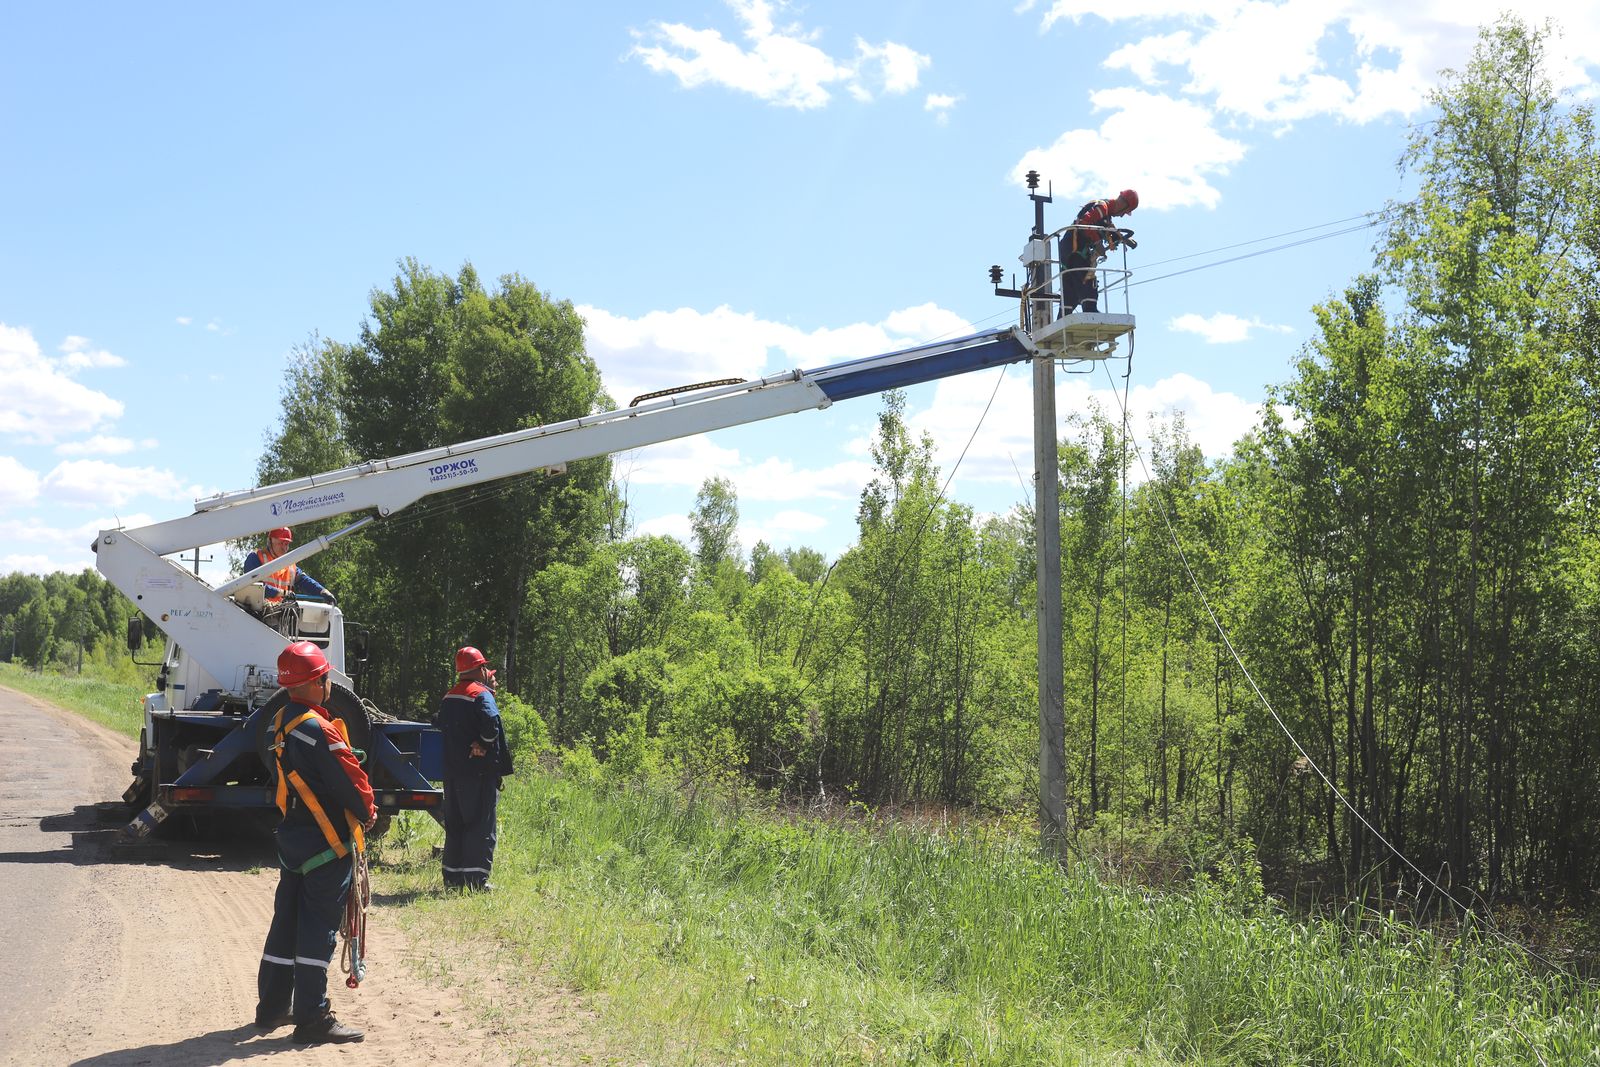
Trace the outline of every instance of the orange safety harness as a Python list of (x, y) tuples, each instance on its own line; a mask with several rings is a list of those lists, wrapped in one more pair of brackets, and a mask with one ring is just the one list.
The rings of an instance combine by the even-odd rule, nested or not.
[[(288, 735), (302, 723), (316, 716), (316, 710), (309, 710), (284, 726), (284, 709), (279, 710), (274, 721), (274, 750), (277, 773), (276, 805), (286, 816), (288, 808), (288, 787), (292, 785), (302, 803), (307, 807), (329, 844), (328, 848), (292, 870), (303, 875), (335, 859), (349, 855), (353, 844), (355, 855), (352, 873), (352, 883), (341, 928), (344, 943), (341, 954), (341, 969), (349, 975), (345, 985), (356, 989), (365, 975), (366, 915), (370, 894), (364, 835), (360, 822), (348, 810), (344, 813), (352, 836), (349, 845), (339, 837), (325, 810), (300, 774), (292, 770), (285, 774), (282, 763), (282, 750)], [(348, 730), (343, 720), (331, 719), (342, 740), (348, 745)]]

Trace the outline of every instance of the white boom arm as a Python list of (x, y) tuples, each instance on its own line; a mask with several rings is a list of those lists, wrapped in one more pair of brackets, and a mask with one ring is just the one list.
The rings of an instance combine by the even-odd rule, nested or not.
[[(369, 509), (384, 518), (429, 495), (473, 486), (575, 461), (829, 405), (835, 401), (1032, 358), (1037, 351), (1022, 330), (1002, 329), (807, 371), (797, 370), (757, 380), (674, 396), (633, 407), (356, 465), (321, 474), (197, 501), (194, 514), (141, 528), (102, 531), (95, 542), (98, 569), (227, 690), (243, 695), (250, 675), (275, 677), (277, 656), (287, 640), (224, 595), (253, 577), (247, 574), (215, 589), (165, 557), (171, 553), (259, 533), (290, 522), (306, 522)], [(324, 538), (283, 558), (302, 558), (326, 546)]]

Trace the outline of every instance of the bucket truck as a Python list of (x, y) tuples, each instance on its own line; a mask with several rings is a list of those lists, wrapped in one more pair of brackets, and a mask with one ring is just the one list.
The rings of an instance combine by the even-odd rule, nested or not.
[[(1039, 302), (1038, 288), (1026, 293), (1023, 324), (813, 369), (646, 395), (625, 408), (399, 456), (196, 501), (193, 514), (139, 528), (101, 530), (94, 544), (98, 569), (169, 638), (156, 689), (143, 700), (144, 726), (126, 800), (140, 810), (127, 829), (142, 837), (175, 810), (272, 807), (271, 720), (287, 698), (275, 674), (278, 653), (292, 641), (309, 640), (324, 648), (336, 682), (330, 711), (346, 722), (354, 748), (362, 750), (381, 812), (437, 809), (442, 762), (438, 732), (426, 724), (388, 718), (356, 694), (349, 671), (365, 658), (358, 641), (347, 635), (339, 606), (302, 597), (257, 615), (231, 594), (429, 496), (541, 470), (559, 471), (570, 462), (830, 405), (842, 400), (1030, 359), (1101, 358), (1134, 326), (1131, 315), (1073, 315), (1029, 330), (1027, 302)], [(287, 523), (302, 523), (365, 512), (354, 522), (215, 587), (167, 557), (184, 551), (257, 534)], [(1047, 242), (1031, 241), (1022, 259), (1033, 269), (1048, 256)], [(130, 648), (134, 639), (143, 619), (130, 620)]]

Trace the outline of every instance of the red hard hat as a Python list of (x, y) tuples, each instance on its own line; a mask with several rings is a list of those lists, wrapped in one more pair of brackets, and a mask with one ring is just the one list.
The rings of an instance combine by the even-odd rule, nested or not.
[(292, 531), (289, 527), (284, 526), (273, 529), (268, 534), (269, 539), (278, 539), (292, 542), (293, 538)]
[(464, 646), (455, 654), (455, 669), (458, 674), (464, 673), (486, 664), (487, 660), (478, 648), (470, 646)]
[(1139, 206), (1139, 197), (1136, 191), (1132, 189), (1125, 189), (1119, 194), (1118, 198), (1124, 206), (1127, 212), (1131, 212)]
[(292, 688), (318, 679), (332, 670), (320, 647), (308, 641), (300, 641), (289, 645), (278, 656), (278, 684), (285, 688)]

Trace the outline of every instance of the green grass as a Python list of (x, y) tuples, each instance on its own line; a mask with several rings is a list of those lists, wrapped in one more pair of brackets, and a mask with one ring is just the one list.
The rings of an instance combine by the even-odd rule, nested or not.
[[(502, 799), (496, 894), (465, 897), (440, 893), (431, 820), (400, 819), (378, 850), (374, 889), (411, 901), (405, 917), (423, 937), (493, 945), (497, 961), (531, 976), (545, 972), (582, 993), (601, 1018), (600, 1044), (633, 1050), (648, 1062), (719, 1064), (1421, 1064), (1542, 1065), (1600, 1063), (1600, 994), (1573, 978), (1535, 973), (1518, 951), (1471, 934), (1448, 940), (1385, 917), (1368, 917), (1358, 933), (1340, 921), (1299, 921), (1280, 913), (1243, 882), (1234, 889), (1206, 882), (1189, 892), (1144, 892), (1103, 882), (1086, 866), (1064, 871), (1005, 834), (788, 819), (774, 812), (535, 772), (510, 782)], [(130, 736), (139, 730), (137, 687), (0, 665), (0, 683), (73, 708)]]
[[(588, 994), (609, 1025), (657, 1063), (1225, 1064), (1568, 1064), (1600, 1062), (1600, 996), (1574, 979), (1534, 975), (1518, 952), (1470, 936), (1450, 942), (1381, 917), (1355, 935), (1343, 923), (1294, 921), (1252, 895), (1205, 884), (1187, 893), (1145, 893), (1102, 883), (1087, 869), (1063, 872), (1024, 845), (1000, 836), (813, 822), (536, 774), (510, 783), (502, 799), (496, 895), (461, 898), (423, 892), (414, 910), (425, 929), (515, 946), (529, 966), (551, 965), (562, 980)], [(392, 841), (380, 877), (392, 887), (424, 891), (438, 881), (431, 826), (403, 847)]]
[(38, 673), (16, 664), (0, 663), (0, 685), (15, 689), (68, 708), (136, 740), (143, 725), (141, 702), (148, 690), (137, 685), (103, 680), (89, 675)]

